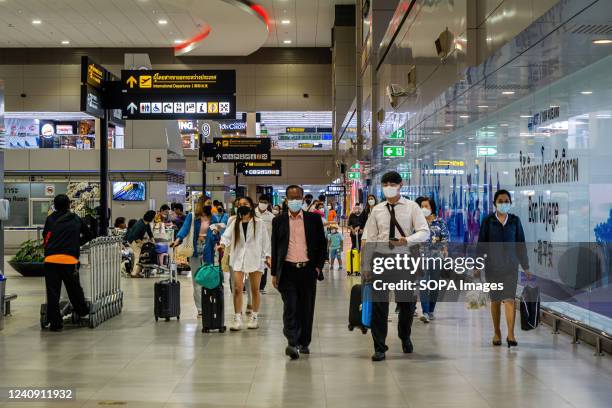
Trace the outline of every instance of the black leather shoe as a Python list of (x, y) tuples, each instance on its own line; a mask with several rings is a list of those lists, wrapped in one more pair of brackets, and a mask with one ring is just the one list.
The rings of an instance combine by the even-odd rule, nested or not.
[(299, 351), (297, 347), (293, 346), (287, 346), (285, 352), (286, 355), (290, 357), (291, 360), (295, 360), (299, 358)]
[(310, 354), (310, 351), (308, 346), (299, 346), (298, 348), (300, 353), (303, 354)]
[(410, 339), (406, 340), (407, 341), (402, 342), (402, 352), (408, 354), (413, 353), (413, 345)]
[(377, 362), (385, 360), (385, 353), (381, 352), (376, 352), (371, 356), (372, 361)]
[(49, 328), (50, 331), (53, 332), (61, 332), (63, 330), (63, 326), (59, 326), (51, 325)]

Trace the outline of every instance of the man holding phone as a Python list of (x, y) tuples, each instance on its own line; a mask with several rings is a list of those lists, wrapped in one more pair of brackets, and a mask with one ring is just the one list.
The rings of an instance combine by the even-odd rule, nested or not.
[[(424, 242), (429, 238), (429, 228), (426, 220), (419, 206), (415, 202), (402, 197), (400, 191), (403, 184), (399, 173), (392, 171), (382, 175), (381, 183), (386, 200), (380, 203), (373, 208), (366, 224), (363, 239), (367, 242), (387, 242), (394, 246), (401, 246), (413, 243)], [(371, 328), (375, 351), (372, 361), (381, 361), (385, 359), (385, 353), (388, 349), (385, 343), (388, 329), (389, 302), (372, 302), (372, 313)], [(402, 349), (404, 353), (412, 353), (413, 345), (410, 338), (412, 321), (416, 305), (416, 301), (406, 302), (398, 302), (399, 313), (398, 334), (402, 342)]]

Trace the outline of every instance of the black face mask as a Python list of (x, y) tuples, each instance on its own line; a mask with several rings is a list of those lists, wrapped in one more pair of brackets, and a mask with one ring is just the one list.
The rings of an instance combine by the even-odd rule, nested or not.
[(239, 217), (243, 217), (247, 215), (251, 212), (251, 208), (248, 206), (241, 206), (237, 208), (237, 213)]
[(307, 205), (310, 205), (312, 201), (313, 200), (307, 199), (305, 201)]
[(217, 207), (218, 214), (219, 213), (223, 213), (224, 211), (223, 207)]
[(203, 207), (203, 210), (204, 214), (211, 214), (212, 206), (208, 205), (207, 205)]

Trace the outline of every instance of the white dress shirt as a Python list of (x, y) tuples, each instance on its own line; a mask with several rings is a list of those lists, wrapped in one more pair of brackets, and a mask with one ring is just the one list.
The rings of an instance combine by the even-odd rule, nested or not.
[(271, 255), (271, 238), (266, 227), (265, 222), (255, 216), (248, 224), (246, 238), (246, 242), (245, 239), (242, 224), (239, 229), (240, 237), (234, 247), (234, 225), (237, 218), (231, 219), (221, 238), (221, 243), (227, 247), (231, 248), (229, 264), (232, 270), (246, 273), (257, 272), (263, 272), (265, 267), (265, 259)]
[(263, 221), (264, 221), (270, 237), (271, 239), (272, 229), (272, 222), (274, 218), (274, 215), (269, 211), (261, 212), (258, 207), (255, 210), (256, 215)]
[[(430, 230), (427, 222), (419, 206), (413, 201), (401, 197), (394, 208), (396, 219), (406, 235), (407, 242), (425, 242), (429, 238)], [(383, 201), (372, 208), (364, 229), (363, 238), (366, 242), (389, 242), (391, 215), (387, 207), (388, 201)], [(399, 239), (402, 236), (396, 226), (395, 237)]]

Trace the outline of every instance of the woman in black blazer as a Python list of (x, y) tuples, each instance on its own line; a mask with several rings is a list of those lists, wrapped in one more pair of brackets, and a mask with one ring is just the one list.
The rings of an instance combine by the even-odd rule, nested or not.
[(500, 327), (501, 313), (501, 306), (503, 302), (508, 332), (506, 340), (508, 347), (518, 346), (514, 333), (515, 319), (515, 301), (519, 269), (519, 264), (529, 277), (529, 264), (523, 228), (519, 217), (513, 214), (508, 213), (512, 203), (510, 193), (503, 189), (497, 191), (494, 196), (495, 212), (485, 217), (481, 225), (478, 239), (480, 252), (487, 254), (485, 265), (485, 275), (487, 282), (503, 284), (503, 290), (490, 291), (491, 305), (491, 313), (494, 329), (493, 346), (501, 346), (501, 331)]

